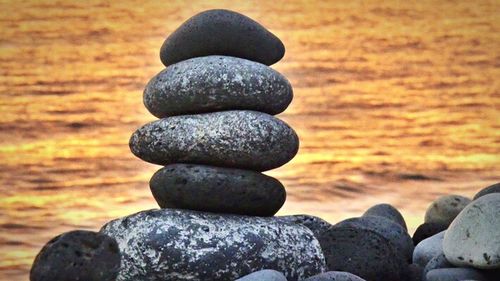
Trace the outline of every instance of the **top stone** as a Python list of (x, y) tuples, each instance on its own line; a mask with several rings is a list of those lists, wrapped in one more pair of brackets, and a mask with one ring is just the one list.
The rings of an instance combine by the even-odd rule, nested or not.
[(191, 58), (212, 55), (222, 55), (242, 58), (262, 63), (267, 65), (271, 65), (277, 62), (284, 56), (285, 48), (282, 42), (273, 34), (260, 24), (249, 18), (241, 14), (227, 10), (208, 10), (192, 17), (185, 22), (173, 33), (166, 39), (161, 48), (160, 53), (160, 58), (163, 64), (167, 66)]

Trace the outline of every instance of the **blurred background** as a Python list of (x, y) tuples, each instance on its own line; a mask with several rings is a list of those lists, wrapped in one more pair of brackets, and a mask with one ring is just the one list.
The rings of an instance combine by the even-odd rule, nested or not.
[(500, 1), (126, 1), (0, 1), (0, 280), (25, 280), (35, 255), (50, 237), (76, 228), (96, 230), (108, 220), (157, 206), (149, 191), (148, 180), (159, 167), (136, 159), (128, 149), (128, 138), (137, 127), (155, 119), (142, 105), (142, 90), (149, 79), (163, 68), (158, 53), (164, 38), (189, 17), (205, 9), (226, 8), (243, 13), (255, 19), (281, 38), (287, 49), (285, 58), (272, 67), (288, 77), (294, 87), (295, 97), (289, 109), (279, 116), (295, 128), (301, 140), (300, 152), (289, 164), (268, 173), (280, 179), (287, 187), (288, 199), (279, 214), (306, 213), (319, 216), (333, 223), (341, 219), (360, 215), (373, 204), (387, 202), (400, 208), (412, 231), (422, 222), (425, 209), (438, 195), (450, 193), (472, 196), (477, 190), (500, 180)]

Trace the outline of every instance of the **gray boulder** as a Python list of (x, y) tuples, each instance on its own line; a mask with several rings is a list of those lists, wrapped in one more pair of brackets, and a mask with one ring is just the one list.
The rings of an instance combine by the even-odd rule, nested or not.
[(444, 254), (440, 254), (434, 257), (428, 262), (423, 271), (424, 280), (422, 281), (426, 281), (426, 274), (432, 270), (442, 268), (452, 268), (456, 267), (453, 264), (449, 263)]
[(493, 193), (500, 193), (500, 183), (496, 183), (496, 184), (491, 185), (483, 189), (476, 194), (473, 199), (475, 200), (485, 195)]
[(442, 268), (440, 269), (434, 269), (427, 273), (426, 278), (427, 281), (460, 281), (470, 279), (477, 281), (489, 281), (488, 277), (484, 274), (474, 269), (470, 268)]
[(286, 277), (280, 272), (276, 271), (277, 270), (263, 269), (265, 270), (260, 270), (247, 275), (236, 280), (234, 281), (287, 281)]
[(322, 273), (308, 278), (303, 281), (365, 281), (365, 279), (363, 279), (353, 274), (347, 272), (335, 271), (331, 271), (323, 273)]
[(365, 216), (380, 216), (386, 218), (399, 224), (400, 225), (407, 231), (407, 226), (405, 221), (403, 217), (399, 211), (396, 208), (389, 204), (384, 203), (382, 204), (378, 204), (371, 207), (362, 215)]
[(438, 255), (443, 254), (443, 240), (445, 235), (445, 231), (441, 232), (423, 240), (415, 248), (413, 254), (413, 263), (420, 265), (420, 266), (425, 267), (430, 260), (434, 257)]
[(431, 204), (428, 208), (425, 215), (425, 223), (438, 223), (446, 225), (450, 225), (453, 220), (471, 201), (470, 199), (462, 196), (456, 195), (446, 195), (438, 198), (433, 202)]
[(308, 215), (302, 214), (304, 215), (298, 215), (280, 216), (276, 218), (289, 222), (301, 224), (305, 226), (311, 230), (316, 237), (320, 237), (321, 234), (329, 229), (332, 225), (328, 222), (320, 218), (315, 216)]

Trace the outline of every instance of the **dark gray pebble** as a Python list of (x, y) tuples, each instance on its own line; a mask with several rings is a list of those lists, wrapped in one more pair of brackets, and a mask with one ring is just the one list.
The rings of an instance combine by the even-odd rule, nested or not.
[(416, 230), (412, 238), (414, 245), (416, 245), (427, 238), (432, 236), (447, 229), (449, 227), (445, 224), (437, 223), (422, 223)]
[(326, 221), (318, 217), (309, 215), (290, 215), (288, 216), (284, 216), (276, 217), (279, 219), (290, 222), (304, 225), (312, 231), (316, 237), (318, 237), (324, 232), (328, 230), (332, 225)]
[(365, 216), (379, 216), (384, 217), (397, 223), (400, 225), (407, 231), (407, 226), (405, 221), (402, 215), (396, 208), (389, 204), (383, 203), (382, 204), (378, 204), (371, 207), (362, 215)]
[(496, 184), (491, 185), (485, 188), (480, 191), (474, 196), (473, 200), (475, 200), (485, 195), (492, 193), (500, 193), (500, 183), (496, 183)]
[(488, 277), (484, 274), (477, 270), (470, 268), (442, 268), (440, 269), (435, 269), (428, 272), (426, 276), (426, 281), (460, 281), (470, 279), (477, 281), (489, 281)]
[(437, 255), (429, 261), (425, 267), (423, 273), (423, 277), (424, 275), (423, 281), (426, 281), (426, 274), (432, 270), (442, 268), (452, 268), (456, 267), (453, 264), (449, 263), (444, 254), (442, 253), (438, 255)]

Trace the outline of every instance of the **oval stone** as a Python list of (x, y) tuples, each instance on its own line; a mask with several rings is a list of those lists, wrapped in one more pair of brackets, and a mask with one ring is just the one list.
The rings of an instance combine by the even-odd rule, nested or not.
[(299, 280), (325, 271), (325, 260), (318, 242), (310, 230), (301, 225), (283, 222), (274, 218), (230, 215), (171, 209), (145, 211), (109, 222), (102, 228), (101, 232), (115, 238), (122, 254), (122, 261), (118, 280), (125, 281), (147, 280), (152, 281), (177, 280), (231, 281), (261, 269), (272, 269), (283, 273), (289, 281)]
[(493, 193), (500, 193), (500, 183), (496, 183), (496, 184), (491, 185), (483, 189), (476, 194), (473, 199), (475, 200), (485, 195)]
[(296, 155), (299, 145), (299, 139), (295, 132), (284, 122), (268, 114), (247, 110), (242, 111), (228, 111), (191, 115), (174, 116), (162, 119), (145, 125), (134, 133), (130, 140), (131, 151), (138, 157), (148, 162), (161, 165), (180, 163), (198, 164), (263, 171), (273, 169), (283, 165), (289, 161)]
[(443, 241), (446, 230), (441, 232), (423, 240), (415, 247), (413, 254), (413, 263), (414, 263), (422, 267), (425, 267), (429, 261), (433, 258), (438, 255), (443, 254)]
[(285, 48), (280, 39), (270, 32), (264, 27), (255, 21), (239, 13), (227, 10), (217, 9), (202, 12), (190, 18), (174, 31), (164, 42), (160, 51), (160, 57), (163, 64), (167, 66), (190, 58), (212, 55), (223, 55), (243, 58), (269, 65), (276, 63), (284, 56)]
[(170, 66), (151, 79), (144, 92), (144, 103), (147, 109), (154, 115), (160, 118), (177, 115), (202, 113), (229, 110), (251, 110), (264, 112), (273, 115), (283, 112), (293, 99), (293, 90), (288, 80), (282, 75), (266, 65), (239, 58), (223, 56), (208, 56), (186, 60)]
[(201, 165), (179, 164), (172, 164), (161, 169), (154, 174), (150, 181), (150, 187), (154, 197), (161, 208), (170, 208), (187, 209), (220, 213), (228, 213), (258, 216), (272, 216), (282, 207), (286, 198), (286, 191), (282, 184), (276, 179), (258, 172), (246, 170), (225, 168)]
[(446, 195), (438, 198), (429, 206), (426, 212), (425, 217), (425, 223), (438, 223), (447, 225), (451, 224), (453, 220), (471, 201), (470, 199), (459, 195)]
[(30, 281), (72, 281), (76, 280), (97, 281), (114, 281), (117, 277), (120, 266), (120, 254), (117, 243), (114, 239), (106, 235), (89, 231), (77, 230), (58, 235), (47, 243), (36, 257), (31, 269), (30, 276)]
[(407, 226), (405, 221), (403, 217), (399, 211), (396, 208), (389, 204), (384, 203), (382, 204), (378, 204), (371, 207), (362, 215), (365, 216), (378, 216), (386, 218), (399, 224), (400, 225), (407, 231)]
[(448, 225), (440, 223), (424, 223), (417, 227), (417, 228), (412, 238), (415, 246), (425, 239), (430, 237), (434, 235), (447, 229)]

